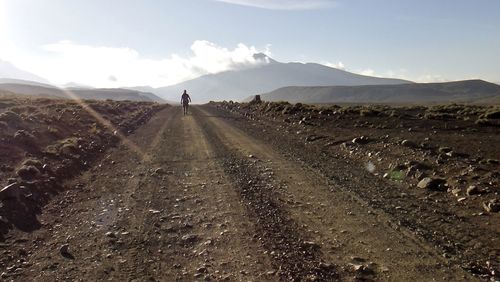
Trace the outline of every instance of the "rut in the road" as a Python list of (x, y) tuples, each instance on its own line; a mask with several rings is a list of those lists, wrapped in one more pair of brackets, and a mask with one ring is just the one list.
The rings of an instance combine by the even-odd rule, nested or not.
[(220, 139), (209, 123), (200, 119), (201, 115), (194, 115), (203, 128), (206, 136), (212, 145), (217, 155), (222, 161), (222, 166), (226, 172), (238, 185), (238, 191), (249, 212), (256, 224), (258, 233), (256, 235), (261, 243), (268, 251), (273, 260), (275, 267), (279, 269), (279, 274), (281, 278), (286, 280), (301, 281), (310, 279), (315, 280), (326, 280), (330, 281), (339, 278), (334, 265), (323, 262), (319, 245), (306, 239), (298, 226), (281, 206), (276, 197), (272, 183), (268, 178), (263, 176), (259, 171), (254, 160), (231, 151)]

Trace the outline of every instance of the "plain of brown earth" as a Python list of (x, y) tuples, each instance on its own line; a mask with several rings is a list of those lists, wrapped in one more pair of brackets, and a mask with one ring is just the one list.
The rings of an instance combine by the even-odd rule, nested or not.
[[(360, 127), (342, 128), (337, 131), (324, 126), (312, 117), (303, 122), (301, 117), (261, 114), (258, 109), (243, 109), (227, 104), (194, 106), (189, 115), (183, 116), (179, 106), (159, 109), (134, 131), (123, 135), (118, 145), (107, 148), (86, 168), (79, 168), (80, 174), (69, 177), (36, 215), (37, 226), (24, 230), (12, 225), (5, 231), (2, 244), (1, 274), (3, 280), (63, 281), (188, 281), (199, 280), (252, 281), (330, 281), (334, 280), (431, 281), (455, 281), (489, 279), (493, 275), (472, 271), (468, 262), (482, 271), (487, 270), (486, 260), (492, 268), (497, 261), (498, 214), (470, 215), (471, 211), (482, 212), (474, 205), (496, 194), (489, 190), (478, 199), (466, 200), (467, 206), (454, 206), (447, 192), (431, 192), (411, 187), (416, 183), (385, 178), (379, 173), (365, 169), (363, 157), (383, 144), (340, 145), (362, 133)], [(444, 242), (455, 240), (449, 249), (443, 249)], [(17, 199), (5, 199), (3, 203), (16, 204)], [(498, 181), (494, 174), (488, 181)]]

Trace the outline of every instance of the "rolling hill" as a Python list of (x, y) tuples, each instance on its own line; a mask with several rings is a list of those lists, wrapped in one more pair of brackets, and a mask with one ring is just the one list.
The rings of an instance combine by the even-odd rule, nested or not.
[(19, 79), (13, 78), (0, 78), (0, 85), (3, 84), (18, 84), (25, 85), (38, 86), (50, 88), (55, 88), (55, 86), (50, 84), (47, 82), (40, 82), (36, 81)]
[(322, 86), (341, 85), (345, 86), (362, 85), (384, 85), (410, 83), (404, 80), (373, 77), (360, 75), (314, 63), (284, 63), (278, 62), (270, 58), (263, 54), (255, 54), (254, 57), (258, 60), (263, 60), (263, 63), (255, 67), (241, 70), (235, 70), (206, 75), (171, 86), (157, 88), (152, 90), (156, 94), (165, 99), (177, 101), (185, 88), (192, 96), (194, 103), (203, 103), (212, 100), (242, 100), (250, 95), (267, 92), (285, 86)]
[(288, 101), (294, 103), (300, 102), (303, 103), (445, 103), (450, 102), (481, 103), (481, 101), (497, 101), (500, 97), (500, 85), (495, 84), (480, 80), (467, 80), (441, 83), (418, 83), (394, 85), (375, 85), (353, 86), (327, 86), (305, 87), (284, 87), (261, 95), (262, 100), (269, 101)]
[(106, 100), (106, 99), (117, 100), (146, 101), (164, 103), (165, 101), (152, 93), (126, 89), (116, 88), (111, 89), (97, 88), (80, 88), (70, 89), (59, 88), (46, 84), (29, 81), (24, 81), (8, 79), (0, 79), (0, 90), (2, 90), (18, 94), (35, 96), (65, 98), (73, 99), (78, 98), (83, 99)]

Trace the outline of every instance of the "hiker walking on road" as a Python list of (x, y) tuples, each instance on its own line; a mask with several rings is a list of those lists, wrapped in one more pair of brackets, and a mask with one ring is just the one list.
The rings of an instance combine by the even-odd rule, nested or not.
[(181, 103), (183, 107), (184, 116), (188, 114), (188, 106), (191, 101), (191, 99), (189, 95), (185, 89), (181, 97)]

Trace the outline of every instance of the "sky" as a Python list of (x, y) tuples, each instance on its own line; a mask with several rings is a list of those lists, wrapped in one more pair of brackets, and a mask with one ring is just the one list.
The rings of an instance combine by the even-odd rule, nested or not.
[(253, 53), (262, 52), (281, 62), (315, 62), (367, 75), (402, 78), (420, 82), (432, 82), (478, 78), (498, 83), (500, 79), (500, 2), (496, 0), (289, 0), (186, 0), (180, 1), (130, 0), (0, 0), (0, 59), (44, 78), (55, 84), (74, 82), (97, 87), (111, 87), (149, 85), (155, 87), (170, 85), (205, 74), (259, 65), (252, 57)]

